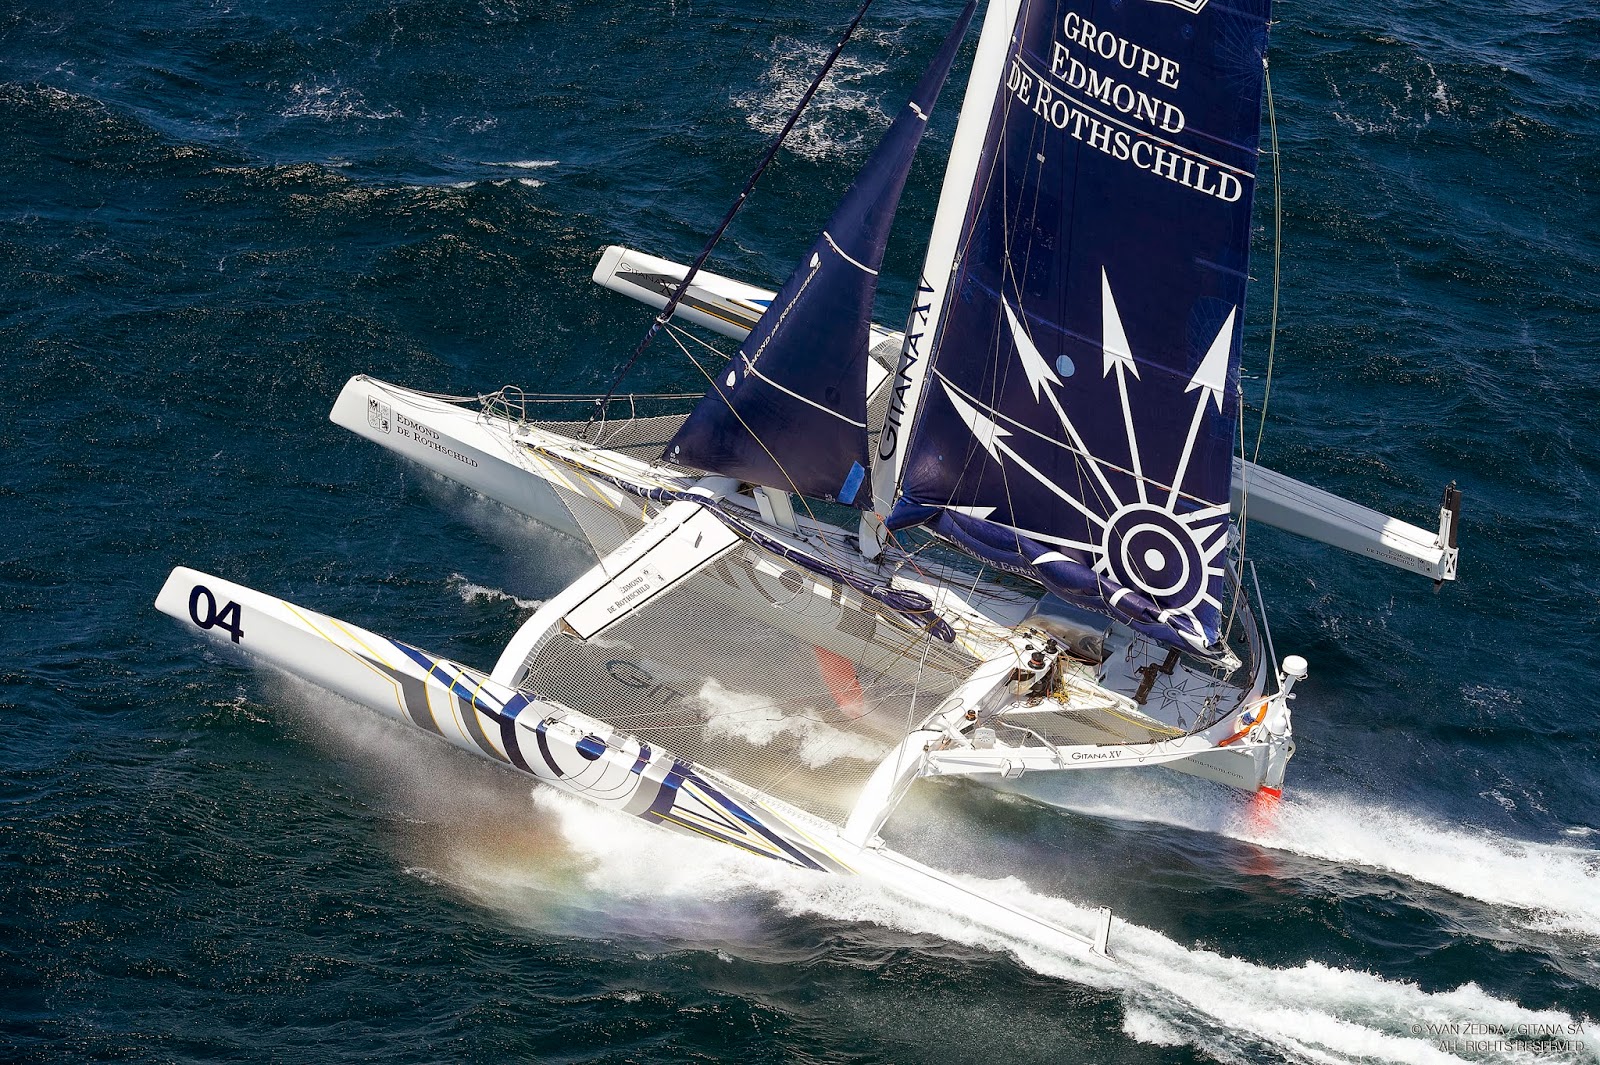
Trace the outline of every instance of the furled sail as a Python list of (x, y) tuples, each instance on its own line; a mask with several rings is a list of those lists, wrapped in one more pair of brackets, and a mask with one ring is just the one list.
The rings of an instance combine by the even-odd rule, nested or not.
[(1218, 640), (1227, 544), (1231, 459), (1238, 414), (1238, 367), (1270, 0), (996, 0), (985, 25), (898, 383), (915, 405), (910, 443), (899, 453), (887, 426), (880, 458), (900, 482), (890, 528), (924, 524), (991, 564), (1038, 579), (1058, 595), (1104, 612), (1170, 645), (1206, 649)]
[(860, 491), (868, 462), (865, 381), (873, 297), (891, 223), (918, 143), (977, 3), (971, 0), (932, 63), (809, 252), (787, 280), (726, 371), (719, 376), (666, 448), (664, 457), (673, 462), (804, 495), (863, 506), (870, 505), (870, 492)]

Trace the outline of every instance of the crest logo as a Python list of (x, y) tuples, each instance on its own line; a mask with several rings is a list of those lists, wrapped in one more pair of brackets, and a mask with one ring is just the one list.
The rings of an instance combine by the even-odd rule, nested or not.
[(1206, 5), (1209, 0), (1150, 0), (1150, 2), (1161, 3), (1180, 8), (1192, 14), (1199, 14)]
[(367, 408), (367, 419), (370, 426), (387, 434), (391, 432), (393, 421), (393, 411), (390, 405), (375, 398), (369, 397)]

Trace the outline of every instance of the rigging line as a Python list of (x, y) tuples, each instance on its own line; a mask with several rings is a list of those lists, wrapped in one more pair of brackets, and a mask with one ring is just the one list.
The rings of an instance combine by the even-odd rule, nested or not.
[[(593, 393), (559, 393), (529, 392), (513, 385), (508, 385), (494, 391), (469, 395), (462, 395), (413, 389), (406, 390), (424, 398), (460, 406), (482, 405), (504, 398), (503, 393), (510, 391), (519, 393), (521, 401), (533, 403), (554, 403), (595, 402), (597, 398)], [(640, 393), (628, 393), (631, 398), (666, 399), (694, 399), (700, 396), (695, 393)]]
[[(926, 668), (927, 656), (931, 647), (932, 639), (923, 640), (923, 651), (918, 673), (918, 683), (911, 686), (904, 728), (905, 735), (909, 736), (913, 730), (913, 724), (916, 720), (916, 704), (921, 687), (920, 680)], [(890, 814), (897, 807), (911, 786), (922, 774), (920, 772), (900, 784), (893, 790), (885, 808)], [(895, 747), (896, 765), (896, 776), (899, 776), (907, 755), (911, 753), (901, 743)], [(884, 820), (890, 815), (885, 813)]]
[[(980, 560), (978, 568), (974, 574), (972, 583), (968, 590), (967, 599), (970, 603), (976, 595), (977, 589), (983, 578), (987, 565)], [(1003, 635), (992, 630), (988, 635), (997, 642), (1004, 639)]]
[[(529, 402), (556, 403), (567, 403), (581, 401), (593, 402), (598, 398), (592, 393), (531, 393), (524, 393), (522, 398)], [(639, 392), (635, 393), (629, 392), (625, 398), (649, 399), (699, 399), (700, 393), (685, 393), (665, 392), (659, 393)], [(494, 398), (495, 394), (486, 393), (475, 397), (465, 397), (453, 398), (450, 402), (465, 403)], [(451, 398), (449, 397), (430, 397), (434, 398)]]
[(1269, 68), (1264, 57), (1264, 81), (1269, 123), (1273, 176), (1274, 202), (1274, 228), (1272, 306), (1269, 328), (1269, 342), (1261, 413), (1251, 461), (1257, 463), (1263, 439), (1272, 385), (1279, 312), (1282, 229), (1281, 167), (1274, 101)]
[(630, 358), (615, 375), (604, 399), (598, 401), (589, 421), (604, 418), (611, 399), (621, 382), (665, 323), (669, 321), (689, 287), (691, 281), (704, 264), (765, 171), (773, 161), (785, 140), (829, 73), (874, 1), (865, 0), (775, 138), (716, 229), (676, 287), (666, 305), (654, 320)]
[[(1264, 88), (1267, 106), (1273, 175), (1274, 211), (1273, 278), (1268, 351), (1261, 411), (1251, 461), (1252, 465), (1258, 461), (1266, 424), (1274, 366), (1280, 295), (1282, 220), (1281, 166), (1269, 61), (1263, 56)], [(1249, 475), (1247, 466), (1241, 472), (1241, 503), (1238, 522), (1239, 536), (1237, 555), (1242, 564), (1247, 555), (1249, 489)], [(1242, 593), (1242, 580), (1235, 590), (1235, 600), (1230, 611), (1227, 633), (1230, 638), (1238, 609), (1238, 598)], [(1242, 463), (1245, 449), (1245, 432), (1242, 416), (1239, 422), (1239, 455)]]
[(902, 543), (897, 532), (887, 529), (887, 544), (893, 546), (899, 553), (899, 558), (894, 567), (894, 573), (898, 574), (902, 568), (907, 567), (925, 582), (930, 582), (928, 575), (917, 562), (917, 555), (932, 546), (935, 542), (931, 537), (915, 548), (910, 550)]
[[(899, 553), (899, 558), (888, 578), (890, 584), (904, 566), (909, 565), (912, 571), (926, 582), (928, 577), (917, 564), (913, 552), (908, 552), (897, 536), (896, 532), (885, 527), (885, 552), (891, 544)], [(887, 554), (881, 554), (877, 562), (880, 574), (888, 564)], [(874, 510), (872, 513), (882, 521), (885, 517)]]
[[(1228, 583), (1233, 593), (1231, 601), (1227, 623), (1224, 627), (1220, 638), (1222, 643), (1226, 647), (1232, 638), (1234, 626), (1239, 613), (1240, 597), (1243, 593), (1242, 582), (1236, 578)], [(1241, 533), (1238, 559), (1241, 566), (1244, 560), (1243, 548), (1244, 541)], [(1225, 565), (1225, 571), (1230, 577), (1234, 576), (1235, 565)], [(1241, 427), (1240, 439), (1242, 450), (1243, 432)]]
[[(1282, 221), (1281, 163), (1269, 60), (1263, 55), (1263, 79), (1268, 118), (1273, 177), (1274, 219), (1272, 299), (1269, 327), (1269, 337), (1263, 396), (1251, 463), (1257, 463), (1264, 436), (1273, 378), (1280, 298)], [(1241, 502), (1238, 521), (1239, 538), (1237, 555), (1241, 565), (1246, 558), (1248, 530), (1249, 477), (1247, 467), (1241, 470)], [(1241, 578), (1236, 584), (1223, 639), (1224, 645), (1231, 638), (1243, 590)], [(1245, 450), (1245, 430), (1241, 399), (1241, 417), (1239, 421), (1239, 458), (1243, 463)]]
[[(682, 340), (691, 340), (725, 362), (730, 362), (733, 357), (727, 354), (717, 347), (686, 329), (669, 323), (666, 327), (669, 333)], [(700, 399), (702, 394), (698, 393), (686, 393), (674, 398), (687, 398)]]
[[(917, 721), (916, 714), (917, 697), (921, 687), (921, 681), (926, 671), (927, 657), (931, 647), (932, 639), (924, 640), (921, 660), (918, 669), (918, 683), (912, 686), (908, 702), (904, 726), (904, 732), (907, 736), (912, 732)], [(897, 770), (903, 765), (902, 761), (897, 763)], [(898, 805), (897, 798), (894, 805)]]

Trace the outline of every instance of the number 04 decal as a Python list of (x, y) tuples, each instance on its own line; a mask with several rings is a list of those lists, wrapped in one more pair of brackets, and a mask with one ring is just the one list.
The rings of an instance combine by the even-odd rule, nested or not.
[(219, 611), (214, 594), (205, 585), (194, 585), (189, 600), (190, 617), (199, 628), (206, 630), (219, 627), (230, 634), (232, 642), (240, 642), (244, 634), (241, 622), (241, 609), (238, 603), (229, 600)]

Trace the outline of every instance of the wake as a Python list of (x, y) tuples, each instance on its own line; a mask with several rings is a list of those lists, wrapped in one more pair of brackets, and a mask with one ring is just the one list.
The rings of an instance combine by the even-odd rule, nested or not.
[[(1414, 1063), (1536, 1060), (1513, 1049), (1469, 1049), (1462, 1043), (1441, 1049), (1438, 1033), (1464, 1021), (1509, 1031), (1579, 1031), (1587, 1022), (1558, 1010), (1533, 1010), (1488, 994), (1471, 983), (1446, 992), (1426, 993), (1415, 985), (1310, 961), (1293, 968), (1272, 968), (1205, 949), (1186, 947), (1158, 932), (1118, 920), (1112, 934), (1113, 965), (1041, 949), (943, 911), (913, 904), (873, 880), (821, 876), (665, 832), (545, 789), (534, 790), (532, 815), (557, 829), (566, 855), (534, 864), (460, 850), (432, 875), (521, 924), (562, 935), (690, 940), (711, 949), (731, 940), (759, 940), (764, 934), (758, 914), (744, 910), (744, 925), (729, 919), (737, 901), (763, 900), (785, 915), (870, 924), (1011, 955), (1035, 973), (1117, 993), (1124, 1004), (1123, 1033), (1139, 1042), (1189, 1046), (1219, 1061), (1246, 1063), (1269, 1059), (1324, 1063), (1386, 1061)], [(1093, 925), (1093, 910), (1035, 892), (1016, 879), (955, 878), (982, 894), (1087, 934)], [(1539, 1062), (1592, 1062), (1591, 1049), (1570, 1038), (1568, 1050), (1538, 1051)]]
[[(815, 874), (681, 835), (536, 787), (491, 765), (475, 763), (411, 730), (288, 678), (281, 687), (318, 740), (345, 755), (359, 750), (361, 770), (402, 816), (406, 871), (494, 911), (502, 921), (556, 936), (739, 953), (770, 960), (777, 927), (773, 915), (872, 925), (1010, 955), (1036, 974), (1114, 993), (1122, 1002), (1124, 1035), (1138, 1042), (1165, 1046), (1187, 1045), (1215, 1060), (1243, 1065), (1266, 1060), (1319, 1063), (1596, 1062), (1595, 1041), (1580, 1034), (1562, 1041), (1563, 1049), (1520, 1050), (1503, 1039), (1440, 1043), (1440, 1033), (1462, 1023), (1508, 1032), (1593, 1031), (1593, 1022), (1556, 1009), (1534, 1010), (1492, 995), (1471, 983), (1443, 992), (1313, 961), (1278, 969), (1176, 941), (1156, 931), (1118, 919), (1110, 936), (1114, 963), (1054, 951), (908, 899), (871, 880)], [(1398, 815), (1357, 822), (1346, 805), (1313, 797), (1299, 797), (1275, 827), (1255, 833), (1229, 812), (1189, 818), (1190, 825), (1220, 832), (1232, 823), (1239, 838), (1272, 838), (1274, 846), (1332, 855), (1356, 853), (1369, 865), (1384, 861), (1459, 882), (1425, 855), (1400, 853), (1423, 834), (1437, 848), (1442, 830), (1489, 850), (1493, 862), (1518, 859), (1465, 834)], [(1019, 880), (953, 876), (971, 890), (1086, 935), (1093, 928), (1095, 910), (1031, 890)], [(1571, 883), (1537, 884), (1519, 877), (1517, 885), (1475, 886), (1476, 895), (1553, 899), (1575, 921), (1595, 904), (1574, 896)], [(1193, 791), (1163, 781), (1173, 794), (1144, 793), (1134, 805), (1149, 817), (1202, 808)], [(1536, 848), (1529, 853), (1545, 872), (1592, 878), (1589, 866), (1555, 848)], [(1113, 802), (1083, 811), (1130, 816)], [(1361, 831), (1382, 845), (1352, 843)]]
[(1096, 776), (1093, 788), (1066, 781), (1023, 792), (1031, 798), (1074, 813), (1159, 823), (1213, 834), (1329, 862), (1388, 873), (1509, 911), (1529, 930), (1593, 937), (1600, 936), (1600, 850), (1518, 840), (1486, 830), (1469, 829), (1346, 798), (1301, 791), (1289, 791), (1269, 817), (1256, 817), (1249, 808), (1201, 782), (1165, 776)]

